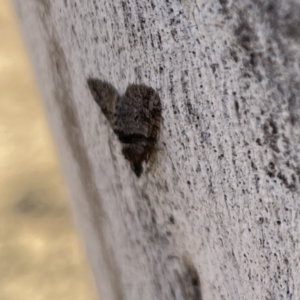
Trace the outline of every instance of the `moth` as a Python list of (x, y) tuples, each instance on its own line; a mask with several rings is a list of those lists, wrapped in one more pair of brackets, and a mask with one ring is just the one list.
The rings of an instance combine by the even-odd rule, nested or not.
[(157, 92), (152, 88), (145, 85), (132, 84), (128, 86), (124, 94), (120, 95), (114, 87), (108, 82), (93, 78), (89, 78), (87, 82), (91, 92), (96, 102), (99, 106), (122, 144), (122, 152), (124, 156), (131, 164), (131, 168), (138, 178), (140, 177), (143, 171), (142, 165), (144, 161), (148, 162), (156, 146), (160, 128), (162, 108), (160, 98)]

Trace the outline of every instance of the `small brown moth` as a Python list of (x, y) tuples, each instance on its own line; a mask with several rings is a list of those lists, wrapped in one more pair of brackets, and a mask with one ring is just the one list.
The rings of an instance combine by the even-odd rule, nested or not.
[(128, 86), (124, 95), (120, 96), (114, 87), (107, 82), (92, 78), (87, 81), (94, 99), (97, 103), (106, 117), (123, 146), (122, 151), (125, 158), (131, 163), (131, 167), (138, 178), (143, 172), (142, 162), (148, 161), (155, 148), (157, 141), (160, 128), (162, 108), (160, 98), (154, 89), (145, 85), (132, 84)]

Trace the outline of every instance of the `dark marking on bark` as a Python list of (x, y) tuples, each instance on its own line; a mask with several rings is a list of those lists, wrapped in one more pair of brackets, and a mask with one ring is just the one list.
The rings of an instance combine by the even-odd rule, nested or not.
[(170, 215), (169, 219), (170, 223), (174, 225), (175, 224), (175, 220), (173, 215)]
[(258, 57), (256, 53), (255, 52), (251, 52), (253, 53), (250, 53), (250, 58), (249, 62), (250, 64), (253, 68), (257, 67), (258, 63)]
[[(296, 74), (291, 78), (290, 78), (288, 86), (289, 90), (288, 97), (287, 102), (288, 100), (288, 108), (290, 116), (290, 120), (292, 125), (295, 126), (300, 124), (300, 79), (299, 77), (298, 79)], [(278, 86), (281, 87), (281, 85)]]
[(239, 104), (237, 100), (235, 100), (234, 103), (235, 109), (238, 119), (240, 119), (240, 115)]
[(241, 12), (240, 16), (241, 16), (239, 24), (235, 30), (235, 34), (237, 38), (239, 43), (245, 50), (250, 51), (252, 48), (252, 43), (256, 38), (255, 34), (253, 30), (250, 26), (248, 22), (246, 20), (246, 16), (245, 18)]
[(182, 274), (179, 274), (179, 281), (181, 288), (184, 300), (203, 300), (202, 296), (200, 280), (198, 272), (196, 268), (192, 262), (184, 256), (183, 261), (183, 269)]
[(237, 53), (234, 49), (230, 48), (230, 54), (232, 58), (236, 63), (240, 61), (239, 60)]
[(296, 116), (294, 114), (294, 109), (296, 106), (296, 99), (294, 95), (291, 95), (288, 100), (288, 105), (290, 116), (292, 126), (293, 124), (294, 126), (297, 120)]
[(273, 118), (269, 118), (267, 121), (262, 127), (264, 134), (265, 143), (269, 145), (275, 152), (279, 153), (280, 151), (277, 145), (278, 137), (278, 127), (276, 123)]
[(230, 12), (228, 6), (228, 0), (219, 0), (219, 2), (221, 6), (220, 13), (224, 14), (227, 18), (228, 18), (232, 17), (230, 16)]
[(210, 66), (213, 72), (214, 75), (216, 71), (219, 66), (219, 64), (215, 63), (216, 64), (211, 64)]
[[(202, 294), (201, 287), (200, 277), (197, 269), (192, 261), (186, 253), (180, 257), (174, 256), (168, 256), (168, 259), (164, 262), (162, 262), (162, 269), (164, 276), (167, 280), (164, 284), (166, 283), (168, 284), (171, 297), (170, 299), (177, 300), (203, 300)], [(161, 299), (161, 281), (156, 281), (155, 283), (157, 287), (157, 294), (160, 296), (156, 299)], [(171, 264), (169, 263), (171, 260)]]
[(219, 1), (222, 6), (226, 6), (228, 4), (228, 0), (219, 0)]
[(281, 180), (281, 181), (285, 186), (287, 188), (291, 191), (294, 192), (296, 189), (296, 177), (293, 173), (291, 176), (291, 178), (290, 183), (287, 177), (281, 172), (280, 171), (277, 175), (277, 178)]

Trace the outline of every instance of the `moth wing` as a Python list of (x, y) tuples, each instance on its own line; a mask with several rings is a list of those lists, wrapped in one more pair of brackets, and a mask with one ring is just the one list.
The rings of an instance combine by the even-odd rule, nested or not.
[(90, 90), (93, 96), (95, 101), (100, 107), (107, 120), (108, 120), (111, 126), (113, 126), (114, 122), (114, 117), (117, 104), (119, 100), (119, 94), (113, 85), (105, 81), (93, 78), (89, 78), (87, 81)]

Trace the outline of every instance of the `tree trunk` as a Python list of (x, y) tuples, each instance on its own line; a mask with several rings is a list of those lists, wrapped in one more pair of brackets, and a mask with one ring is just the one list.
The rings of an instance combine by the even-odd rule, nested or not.
[[(210, 1), (190, 0), (173, 1), (143, 0), (84, 1), (74, 0), (14, 0), (15, 6), (56, 143), (61, 162), (72, 197), (74, 212), (85, 242), (87, 252), (101, 300), (140, 299), (146, 300), (163, 299), (206, 300), (229, 299), (300, 299), (299, 259), (300, 239), (299, 211), (300, 141), (299, 109), (300, 87), (300, 3), (295, 0), (214, 0)], [(86, 81), (92, 77), (107, 81), (122, 94), (130, 83), (146, 84), (158, 92), (162, 105), (162, 123), (155, 153), (145, 165), (143, 174), (138, 178), (122, 154), (122, 145), (94, 99)]]

